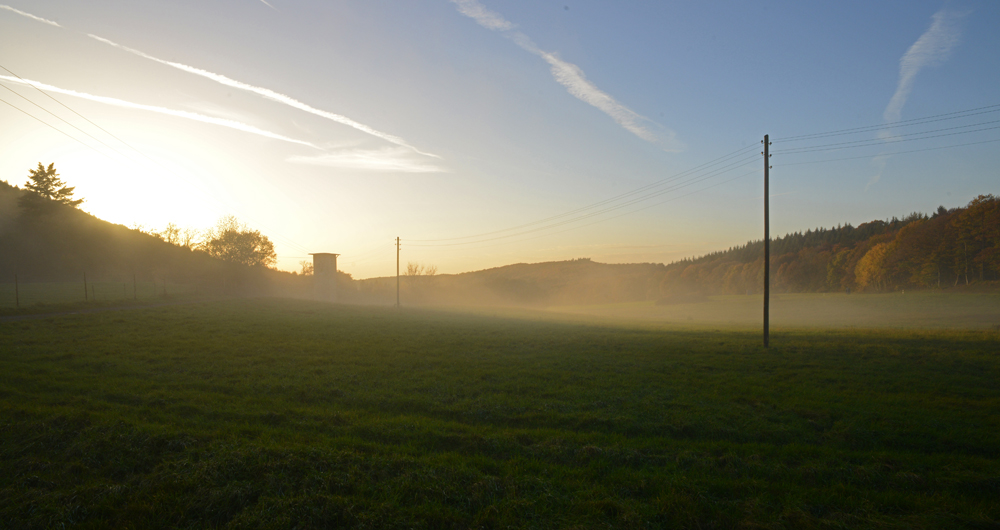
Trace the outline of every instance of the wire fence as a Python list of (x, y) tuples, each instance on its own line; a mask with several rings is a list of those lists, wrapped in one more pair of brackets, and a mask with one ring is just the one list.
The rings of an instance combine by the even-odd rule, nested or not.
[(163, 281), (82, 281), (66, 282), (20, 281), (0, 283), (0, 308), (25, 308), (40, 305), (137, 300), (147, 300), (190, 294), (195, 291), (193, 286), (182, 284), (173, 284)]

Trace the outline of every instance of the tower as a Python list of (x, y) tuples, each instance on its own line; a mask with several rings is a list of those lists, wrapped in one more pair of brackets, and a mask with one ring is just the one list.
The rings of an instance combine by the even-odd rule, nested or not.
[(328, 253), (312, 253), (313, 259), (313, 272), (314, 294), (315, 298), (326, 301), (337, 301), (337, 258), (340, 254)]

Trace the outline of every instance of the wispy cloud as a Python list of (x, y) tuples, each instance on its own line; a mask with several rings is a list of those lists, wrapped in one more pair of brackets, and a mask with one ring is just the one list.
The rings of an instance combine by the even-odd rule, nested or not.
[(411, 150), (401, 147), (387, 147), (379, 149), (343, 149), (315, 156), (292, 156), (286, 160), (292, 163), (321, 166), (334, 168), (381, 172), (428, 173), (443, 172), (447, 170), (434, 165), (428, 164), (424, 158), (416, 157)]
[(289, 96), (267, 89), (232, 79), (226, 76), (187, 65), (158, 58), (137, 50), (122, 45), (101, 37), (90, 34), (91, 38), (141, 57), (208, 79), (229, 87), (257, 94), (273, 101), (337, 122), (399, 146), (404, 147), (422, 155), (439, 158), (435, 155), (421, 151), (399, 137), (379, 131), (371, 127), (353, 120), (345, 116), (313, 107)]
[(888, 122), (898, 121), (901, 116), (902, 110), (911, 91), (917, 74), (925, 67), (939, 65), (947, 59), (951, 51), (958, 42), (961, 34), (960, 21), (967, 13), (957, 13), (943, 9), (933, 15), (931, 26), (907, 51), (900, 60), (900, 71), (897, 89), (884, 112), (883, 118)]
[[(901, 120), (903, 108), (913, 87), (917, 74), (926, 67), (940, 65), (947, 59), (951, 51), (959, 41), (961, 34), (960, 22), (969, 12), (959, 13), (942, 9), (933, 15), (931, 25), (917, 40), (900, 59), (900, 70), (897, 88), (883, 113), (883, 118), (887, 125), (876, 134), (879, 139), (890, 141), (894, 134), (891, 129), (891, 123)], [(876, 170), (875, 174), (870, 178), (865, 187), (866, 192), (879, 181), (884, 172), (891, 154), (880, 154), (871, 161)]]
[(34, 20), (40, 22), (57, 27), (63, 27), (56, 22), (33, 15), (19, 10), (9, 6), (0, 4), (0, 9), (6, 10), (17, 14)]
[[(650, 121), (621, 104), (612, 97), (599, 89), (585, 77), (584, 73), (577, 65), (562, 60), (554, 53), (541, 52), (537, 54), (544, 59), (551, 67), (551, 72), (556, 81), (565, 87), (570, 94), (604, 112), (624, 128), (644, 140), (655, 143), (661, 140), (659, 136), (641, 124)], [(667, 141), (674, 141), (672, 131)]]
[(476, 0), (451, 0), (456, 6), (460, 13), (475, 20), (481, 25), (492, 30), (506, 31), (514, 28), (513, 24), (505, 19), (499, 14), (488, 9)]
[(561, 59), (557, 53), (542, 50), (524, 33), (514, 30), (515, 26), (497, 13), (488, 9), (477, 0), (451, 0), (461, 14), (471, 18), (487, 29), (503, 32), (505, 36), (526, 51), (539, 57), (549, 64), (552, 76), (560, 84), (565, 87), (570, 94), (604, 112), (622, 127), (644, 140), (662, 145), (669, 150), (678, 150), (680, 146), (673, 131), (667, 130), (656, 132), (649, 127), (656, 124), (647, 118), (638, 114), (622, 104), (588, 80), (581, 68), (574, 64)]
[(39, 82), (10, 76), (0, 75), (0, 80), (25, 85), (33, 86), (45, 91), (62, 94), (114, 106), (151, 112), (224, 127), (269, 138), (319, 149), (322, 149), (315, 144), (275, 133), (244, 123), (228, 119), (212, 117), (187, 111), (177, 110), (131, 102), (109, 97), (95, 95), (57, 87)]
[(870, 187), (878, 183), (886, 167), (887, 162), (891, 155), (886, 154), (882, 154), (872, 158), (872, 164), (876, 169), (875, 174), (870, 177), (865, 187), (866, 193)]

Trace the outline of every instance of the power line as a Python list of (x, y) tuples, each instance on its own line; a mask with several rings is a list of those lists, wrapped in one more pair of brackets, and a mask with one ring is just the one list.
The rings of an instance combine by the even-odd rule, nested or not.
[(744, 158), (721, 168), (717, 168), (707, 174), (694, 177), (686, 181), (680, 182), (669, 188), (632, 199), (624, 203), (608, 207), (598, 211), (580, 215), (571, 219), (555, 222), (539, 227), (525, 230), (512, 234), (471, 241), (450, 243), (424, 244), (409, 244), (415, 247), (431, 247), (454, 246), (473, 244), (514, 237), (561, 226), (600, 215), (627, 207), (677, 190), (747, 165), (757, 160), (759, 155), (755, 154), (748, 158)]
[(939, 121), (947, 120), (1000, 111), (1000, 104), (986, 106), (911, 119), (853, 128), (779, 138), (771, 141), (790, 142), (832, 136), (851, 134), (901, 126), (908, 126)]
[(1, 98), (0, 101), (43, 124), (52, 129), (79, 143), (85, 147), (94, 151), (106, 157), (110, 158), (107, 154), (99, 151), (75, 137), (35, 116), (11, 103)]
[(39, 105), (11, 88), (0, 82), (0, 87), (4, 88), (38, 108), (80, 132), (123, 157), (127, 159), (131, 160), (128, 156), (122, 153), (113, 147), (109, 145), (61, 117)]
[[(63, 103), (51, 95), (32, 84), (27, 84), (53, 101), (65, 108), (86, 121), (92, 125), (141, 155), (145, 156), (143, 153), (126, 142), (89, 119), (67, 105)], [(21, 77), (0, 64), (0, 68), (17, 78), (26, 81)]]
[(500, 230), (461, 237), (419, 240), (415, 239), (407, 241), (426, 243), (450, 241), (478, 238), (515, 230), (547, 222), (602, 206), (643, 192), (666, 184), (688, 175), (726, 161), (738, 156), (745, 151), (756, 148), (755, 144), (737, 150), (695, 167), (661, 180), (601, 201), (556, 215), (528, 223)]
[(933, 150), (937, 150), (991, 143), (1000, 141), (1000, 138), (996, 139), (945, 146), (925, 148), (912, 150), (887, 153), (880, 153), (877, 155), (869, 155), (829, 159), (812, 161), (789, 163), (783, 163), (777, 162), (782, 166), (804, 165), (836, 161), (863, 159), (869, 159), (875, 156), (893, 156), (901, 154), (920, 153)]
[(424, 247), (455, 246), (471, 244), (508, 238), (558, 227), (620, 209), (676, 190), (746, 165), (757, 159), (756, 155), (750, 159), (741, 161), (733, 167), (723, 168), (705, 176), (697, 177), (664, 190), (634, 199), (621, 204), (565, 220), (507, 235), (471, 241), (451, 243), (425, 244), (413, 244), (409, 246)]
[[(26, 83), (47, 97), (123, 144), (141, 156), (160, 169), (176, 177), (181, 178), (178, 174), (163, 166), (140, 150), (105, 129), (72, 108), (30, 83)], [(93, 136), (30, 100), (24, 96), (1, 84), (0, 85), (60, 120), (83, 133), (124, 157), (131, 162), (138, 164), (138, 162), (110, 146)], [(49, 124), (4, 100), (0, 100), (14, 108), (72, 139), (84, 146), (112, 160), (107, 154), (102, 152), (61, 130)], [(297, 250), (303, 252), (308, 252), (306, 248), (279, 234), (274, 236)], [(22, 81), (26, 81), (17, 74), (0, 64), (0, 68)], [(263, 226), (262, 224), (250, 218), (251, 222)]]
[[(751, 171), (730, 179), (724, 180), (685, 194), (669, 198), (669, 199), (645, 206), (607, 218), (598, 220), (585, 224), (550, 233), (536, 235), (518, 240), (513, 242), (522, 242), (557, 235), (622, 217), (641, 211), (675, 201), (704, 191), (721, 185), (735, 181), (760, 172), (760, 168)], [(456, 248), (440, 248), (439, 251), (454, 250), (473, 250), (498, 246), (510, 243), (512, 242), (496, 242), (488, 244), (474, 247)], [(421, 246), (419, 245), (409, 245), (412, 246)]]
[[(990, 121), (964, 125), (890, 136), (872, 140), (862, 140), (846, 142), (841, 142), (781, 150), (780, 152), (786, 154), (793, 154), (860, 147), (905, 141), (919, 140), (959, 134), (964, 134), (996, 129), (1000, 126), (984, 128), (947, 134), (924, 136), (935, 132), (948, 131), (998, 123), (999, 119)], [(906, 138), (911, 136), (922, 136), (918, 138)]]

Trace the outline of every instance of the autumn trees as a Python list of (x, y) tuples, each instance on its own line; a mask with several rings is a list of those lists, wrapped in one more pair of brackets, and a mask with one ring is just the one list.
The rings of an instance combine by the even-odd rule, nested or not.
[[(771, 241), (772, 288), (780, 292), (834, 292), (847, 290), (881, 292), (912, 288), (937, 288), (1000, 280), (1000, 199), (992, 195), (982, 195), (972, 200), (965, 208), (946, 209), (942, 206), (930, 216), (916, 212), (901, 219), (879, 220), (853, 227), (849, 225), (790, 234)], [(668, 265), (660, 283), (660, 295), (693, 290), (715, 294), (760, 293), (762, 285), (763, 242), (757, 241), (721, 252)]]

